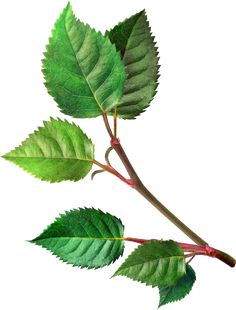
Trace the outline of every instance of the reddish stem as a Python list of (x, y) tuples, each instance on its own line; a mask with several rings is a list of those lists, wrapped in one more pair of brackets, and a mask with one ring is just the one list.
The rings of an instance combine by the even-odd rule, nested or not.
[(132, 181), (133, 180), (127, 179), (122, 175), (115, 169), (111, 166), (109, 165), (105, 165), (99, 162), (94, 159), (93, 162), (95, 164), (103, 169), (119, 178), (121, 181), (132, 187), (136, 187), (135, 186)]
[[(228, 266), (233, 267), (235, 266), (236, 262), (234, 258), (227, 254), (221, 251), (207, 245), (199, 245), (184, 243), (178, 243), (181, 248), (186, 252), (192, 252), (189, 254), (185, 255), (185, 257), (189, 257), (197, 255), (203, 255), (211, 257), (216, 258), (227, 264)], [(162, 240), (151, 239), (151, 240), (146, 239), (142, 239), (136, 238), (128, 237), (123, 239), (126, 241), (129, 241), (142, 244), (142, 243), (149, 242), (152, 240), (155, 240), (161, 242)]]
[[(130, 177), (130, 181), (126, 179), (114, 170), (110, 172), (119, 177), (123, 181), (130, 186), (134, 188), (145, 198), (158, 210), (167, 218), (188, 236), (193, 241), (198, 245), (194, 245), (184, 244), (185, 243), (180, 244), (184, 249), (186, 251), (193, 249), (196, 253), (196, 250), (203, 251), (205, 255), (218, 258), (220, 260), (233, 268), (235, 265), (235, 259), (226, 253), (220, 251), (208, 246), (207, 242), (200, 237), (181, 221), (169, 210), (148, 190), (144, 185), (137, 174), (129, 160), (125, 152), (120, 143), (119, 139), (113, 133), (110, 127), (108, 119), (106, 113), (103, 113), (103, 119), (108, 133), (111, 139), (111, 145), (116, 152), (123, 164), (126, 170)], [(139, 243), (145, 242), (145, 239), (135, 239), (140, 241)], [(131, 238), (128, 238), (127, 241), (134, 241), (129, 239)], [(199, 246), (201, 248), (195, 248)]]
[(114, 115), (113, 114), (114, 126), (114, 137), (117, 138), (117, 108), (115, 108)]

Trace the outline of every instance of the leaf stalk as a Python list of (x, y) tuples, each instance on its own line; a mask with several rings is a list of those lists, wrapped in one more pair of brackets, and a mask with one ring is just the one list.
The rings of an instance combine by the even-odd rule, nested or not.
[[(184, 252), (189, 252), (191, 253), (184, 255), (185, 258), (190, 257), (197, 255), (204, 255), (209, 257), (216, 258), (227, 264), (228, 266), (233, 267), (234, 267), (236, 263), (235, 259), (226, 253), (223, 252), (207, 245), (198, 245), (194, 244), (182, 243), (178, 242), (179, 246), (183, 249)], [(152, 240), (138, 238), (127, 237), (123, 239), (125, 240), (123, 241), (128, 241), (138, 243), (140, 244), (152, 241), (153, 240), (160, 242), (162, 242), (162, 240), (150, 239)]]
[(132, 180), (128, 179), (127, 179), (122, 175), (115, 169), (111, 166), (107, 164), (108, 165), (105, 165), (101, 163), (94, 159), (93, 162), (93, 163), (101, 168), (102, 168), (102, 170), (106, 171), (116, 176), (117, 177), (123, 182), (132, 187), (136, 186), (134, 185)]

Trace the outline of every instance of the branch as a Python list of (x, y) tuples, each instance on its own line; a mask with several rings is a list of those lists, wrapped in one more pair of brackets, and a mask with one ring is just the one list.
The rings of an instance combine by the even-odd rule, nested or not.
[[(147, 200), (158, 210), (176, 226), (184, 233), (194, 242), (198, 245), (192, 245), (181, 243), (181, 247), (186, 247), (185, 249), (187, 252), (188, 246), (191, 246), (190, 250), (191, 252), (194, 247), (198, 247), (198, 251), (205, 251), (205, 255), (218, 258), (220, 260), (233, 268), (235, 265), (235, 259), (226, 253), (215, 249), (209, 246), (207, 242), (200, 237), (179, 219), (160, 202), (144, 185), (137, 174), (129, 160), (118, 138), (114, 136), (110, 127), (108, 119), (106, 114), (104, 112), (103, 118), (107, 131), (111, 139), (111, 145), (116, 152), (130, 176), (130, 180), (126, 181), (127, 184), (132, 186), (135, 189)], [(143, 242), (147, 242), (143, 239), (135, 239), (140, 241), (140, 244), (144, 240)], [(134, 241), (132, 240), (127, 240), (131, 238), (127, 238), (126, 241)]]
[(119, 139), (114, 137), (108, 121), (107, 115), (103, 113), (103, 117), (106, 128), (111, 139), (111, 145), (118, 155), (129, 175), (132, 182), (132, 187), (134, 188), (145, 198), (157, 209), (167, 218), (182, 231), (193, 241), (198, 244), (203, 245), (208, 244), (181, 221), (171, 212), (151, 193), (149, 191), (144, 185), (141, 181), (139, 177), (131, 164), (121, 144)]

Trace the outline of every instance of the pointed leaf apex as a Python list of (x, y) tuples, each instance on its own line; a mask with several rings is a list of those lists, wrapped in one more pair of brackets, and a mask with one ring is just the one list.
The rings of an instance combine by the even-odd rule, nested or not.
[(140, 11), (139, 14), (142, 15), (142, 14), (147, 15), (146, 10), (147, 9), (144, 9)]
[(69, 0), (63, 11), (64, 12), (71, 12), (73, 15), (73, 9), (72, 5), (70, 1)]

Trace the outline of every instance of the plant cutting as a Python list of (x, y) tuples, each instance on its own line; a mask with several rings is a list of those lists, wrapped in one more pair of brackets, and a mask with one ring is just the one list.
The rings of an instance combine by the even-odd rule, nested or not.
[[(43, 73), (47, 90), (57, 103), (61, 112), (74, 118), (91, 118), (100, 117), (107, 131), (110, 146), (104, 153), (104, 162), (97, 161), (93, 143), (77, 124), (59, 119), (51, 119), (46, 121), (19, 146), (2, 157), (17, 165), (41, 180), (51, 182), (78, 181), (84, 178), (95, 167), (99, 167), (90, 175), (93, 179), (98, 173), (107, 172), (119, 179), (141, 195), (192, 240), (193, 244), (184, 243), (174, 240), (159, 240), (155, 238), (149, 240), (125, 236), (122, 221), (111, 214), (91, 208), (83, 208), (71, 210), (60, 216), (31, 242), (45, 248), (65, 262), (82, 268), (95, 269), (103, 267), (112, 263), (122, 256), (125, 242), (134, 242), (139, 244), (118, 269), (113, 276), (125, 276), (131, 279), (159, 289), (160, 297), (159, 306), (184, 298), (191, 290), (196, 278), (190, 261), (195, 257), (201, 255), (217, 259), (231, 267), (235, 267), (235, 259), (227, 253), (214, 248), (186, 225), (171, 212), (146, 188), (133, 167), (122, 145), (122, 137), (118, 137), (118, 118), (133, 120), (146, 110), (155, 96), (158, 84), (159, 72), (159, 60), (158, 53), (145, 11), (137, 13), (103, 34), (83, 23), (74, 16), (71, 5), (68, 4), (56, 22), (47, 46), (43, 61)], [(127, 175), (121, 174), (112, 164), (109, 156), (111, 151), (115, 151), (127, 171)]]

